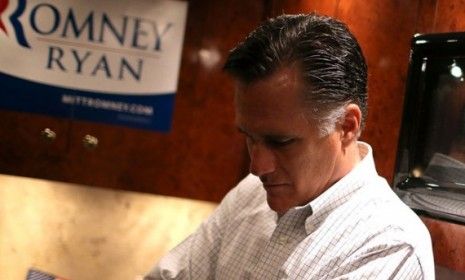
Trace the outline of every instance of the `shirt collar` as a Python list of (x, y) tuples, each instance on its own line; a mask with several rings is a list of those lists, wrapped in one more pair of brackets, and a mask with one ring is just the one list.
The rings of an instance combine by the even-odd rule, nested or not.
[(350, 199), (350, 197), (368, 181), (374, 176), (378, 176), (376, 170), (371, 147), (368, 143), (360, 142), (357, 142), (362, 160), (346, 175), (341, 179), (330, 187), (319, 196), (301, 208), (311, 207), (311, 214), (305, 221), (305, 229), (307, 234), (309, 234), (335, 209)]

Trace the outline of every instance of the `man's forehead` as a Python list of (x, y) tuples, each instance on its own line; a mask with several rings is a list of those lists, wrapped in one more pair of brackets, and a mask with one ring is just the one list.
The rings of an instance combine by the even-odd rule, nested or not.
[(303, 88), (298, 77), (298, 72), (292, 68), (283, 68), (266, 78), (248, 85), (239, 84), (236, 93), (236, 124), (241, 130), (261, 133), (274, 134), (283, 134), (292, 128), (308, 126), (307, 111), (307, 106), (304, 105), (303, 96)]
[(248, 90), (253, 90), (259, 88), (267, 87), (275, 89), (282, 89), (280, 90), (288, 89), (292, 87), (300, 87), (301, 81), (301, 75), (300, 71), (297, 67), (293, 66), (287, 66), (279, 68), (269, 75), (263, 78), (257, 80), (250, 83), (243, 83), (239, 81), (236, 84), (236, 93), (241, 92)]
[(270, 76), (249, 84), (237, 83), (235, 98), (236, 111), (239, 113), (244, 113), (248, 115), (265, 115), (269, 114), (290, 115), (294, 112), (304, 110), (304, 101), (303, 86), (300, 80), (298, 71), (294, 68), (286, 67), (277, 70)]

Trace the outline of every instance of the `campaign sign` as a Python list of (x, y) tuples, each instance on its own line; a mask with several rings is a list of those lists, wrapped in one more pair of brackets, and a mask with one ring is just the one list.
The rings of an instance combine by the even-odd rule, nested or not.
[(61, 117), (101, 122), (160, 131), (168, 131), (171, 125), (174, 97), (177, 85), (187, 10), (187, 3), (173, 0), (140, 0), (136, 1), (90, 0), (0, 0), (0, 108), (22, 111), (40, 113)]

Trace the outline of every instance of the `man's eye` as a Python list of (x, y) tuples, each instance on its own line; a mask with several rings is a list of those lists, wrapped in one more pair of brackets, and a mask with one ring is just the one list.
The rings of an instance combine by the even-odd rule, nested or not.
[(282, 138), (278, 139), (271, 139), (267, 140), (268, 145), (272, 146), (273, 147), (284, 147), (294, 142), (295, 139), (293, 138)]

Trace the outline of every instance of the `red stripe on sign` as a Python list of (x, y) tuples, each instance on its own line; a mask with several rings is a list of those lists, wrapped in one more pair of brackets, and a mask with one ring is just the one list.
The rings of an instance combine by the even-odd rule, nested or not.
[(2, 14), (6, 9), (8, 5), (9, 1), (10, 0), (0, 0), (0, 29), (4, 31), (5, 34), (8, 34), (5, 26), (1, 18)]

